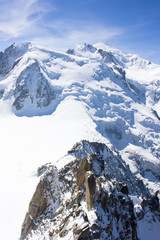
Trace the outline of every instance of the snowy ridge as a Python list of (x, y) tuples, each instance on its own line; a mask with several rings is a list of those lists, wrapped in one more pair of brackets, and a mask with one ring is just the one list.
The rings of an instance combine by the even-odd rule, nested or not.
[[(93, 142), (103, 143), (108, 146), (110, 150), (119, 154), (134, 176), (142, 182), (149, 193), (153, 195), (160, 187), (160, 72), (160, 66), (143, 59), (135, 55), (125, 53), (108, 45), (101, 43), (93, 45), (85, 44), (74, 49), (69, 49), (66, 53), (50, 50), (27, 43), (22, 44), (13, 44), (0, 55), (0, 121), (2, 165), (1, 183), (7, 170), (9, 176), (5, 186), (1, 186), (4, 192), (3, 200), (9, 207), (8, 214), (13, 211), (8, 200), (15, 192), (10, 193), (5, 190), (17, 184), (17, 193), (18, 199), (14, 198), (15, 210), (21, 204), (21, 210), (18, 214), (17, 229), (12, 231), (12, 239), (16, 239), (20, 234), (20, 228), (38, 180), (35, 174), (36, 169), (42, 165), (50, 162), (60, 168), (72, 160), (71, 156), (64, 157), (71, 148), (78, 142), (85, 140)], [(28, 190), (26, 199), (22, 205), (26, 192), (23, 188), (24, 184)], [(7, 239), (5, 232), (7, 225), (2, 234), (3, 239)], [(2, 208), (2, 220), (6, 214)], [(22, 184), (18, 185), (17, 178)]]

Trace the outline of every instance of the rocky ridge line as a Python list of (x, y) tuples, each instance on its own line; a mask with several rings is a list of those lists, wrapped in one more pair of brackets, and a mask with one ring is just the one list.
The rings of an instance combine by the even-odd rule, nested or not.
[[(51, 240), (63, 238), (68, 239), (106, 239), (111, 240), (115, 239), (135, 240), (139, 239), (137, 229), (137, 220), (144, 218), (146, 209), (158, 213), (159, 205), (156, 196), (150, 196), (147, 201), (144, 195), (144, 197), (139, 215), (135, 213), (133, 202), (129, 194), (130, 190), (125, 182), (120, 181), (115, 178), (111, 178), (110, 173), (110, 169), (105, 167), (106, 159), (102, 159), (102, 156), (99, 151), (103, 148), (109, 149), (102, 144), (82, 142), (86, 146), (95, 147), (98, 152), (93, 152), (90, 156), (76, 159), (68, 164), (58, 172), (54, 166), (50, 165), (43, 166), (39, 169), (38, 174), (43, 174), (32, 199), (22, 227), (21, 240), (27, 239), (28, 240), (34, 239), (35, 234), (38, 239), (49, 239)], [(70, 152), (78, 151), (82, 152), (80, 148), (81, 144), (77, 144)], [(111, 158), (106, 161), (113, 161)], [(83, 152), (85, 154), (85, 148)]]

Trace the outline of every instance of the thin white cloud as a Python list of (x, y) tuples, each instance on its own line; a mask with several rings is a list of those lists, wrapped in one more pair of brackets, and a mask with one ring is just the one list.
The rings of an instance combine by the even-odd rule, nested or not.
[[(54, 20), (54, 22), (52, 22), (46, 23), (46, 27), (53, 30), (57, 32), (59, 36), (64, 37), (78, 41), (78, 42), (85, 39), (91, 41), (95, 41), (95, 40), (100, 38), (102, 40), (110, 39), (111, 38), (121, 34), (124, 33), (124, 28), (108, 27), (101, 25), (97, 23), (89, 22), (87, 24), (85, 20), (81, 20), (77, 21), (73, 20), (74, 21), (70, 22), (65, 19), (63, 20)], [(99, 33), (99, 35), (96, 34)]]
[[(51, 48), (55, 48), (63, 50), (69, 48), (69, 47), (73, 47), (77, 44), (80, 44), (85, 42), (88, 43), (106, 42), (106, 41), (124, 33), (124, 29), (120, 28), (107, 28), (97, 24), (87, 24), (83, 21), (74, 22), (74, 23), (75, 24), (64, 21), (55, 21), (54, 24), (50, 24), (45, 26), (48, 27), (53, 30), (47, 32), (47, 34), (40, 37), (33, 38), (32, 41), (33, 43), (44, 46), (44, 45), (49, 47)], [(52, 31), (56, 32), (55, 36), (54, 34), (53, 36)]]
[[(75, 46), (77, 44), (87, 42), (92, 44), (100, 41), (105, 42), (109, 39), (114, 38), (119, 35), (120, 35), (125, 31), (121, 28), (108, 28), (96, 23), (86, 23), (85, 20), (74, 20), (69, 22), (65, 19), (58, 19), (54, 17), (54, 12), (55, 8), (48, 1), (34, 0), (0, 0), (1, 5), (0, 12), (0, 38), (3, 40), (20, 41), (30, 41), (36, 44), (43, 45), (47, 46), (51, 48), (64, 49)], [(47, 18), (50, 11), (52, 11), (52, 17)]]
[(18, 37), (24, 34), (26, 34), (33, 31), (36, 27), (36, 23), (39, 19), (41, 17), (40, 12), (41, 14), (47, 10), (44, 8), (40, 8), (38, 4), (38, 0), (21, 0), (3, 1), (1, 0), (0, 15), (0, 28), (1, 36), (3, 35), (4, 37), (9, 38)]
[(94, 43), (100, 41), (106, 41), (114, 37), (123, 33), (123, 29), (110, 28), (106, 28), (101, 26), (96, 25), (94, 26), (89, 26), (86, 28), (82, 30), (74, 30), (70, 32), (69, 31), (68, 37), (70, 41), (79, 42), (84, 42), (84, 39), (87, 42)]
[(90, 29), (86, 30), (87, 29), (81, 30), (75, 30), (67, 31), (63, 34), (61, 33), (59, 37), (57, 36), (48, 35), (43, 37), (31, 39), (34, 44), (37, 44), (43, 46), (47, 46), (50, 48), (55, 48), (60, 50), (64, 50), (68, 48), (73, 47), (78, 44), (84, 43), (84, 42), (92, 44), (99, 42), (106, 42), (110, 39), (117, 36), (117, 35), (122, 34), (122, 33), (121, 29), (109, 29), (103, 28), (99, 26), (99, 28), (92, 29), (94, 28), (91, 27)]

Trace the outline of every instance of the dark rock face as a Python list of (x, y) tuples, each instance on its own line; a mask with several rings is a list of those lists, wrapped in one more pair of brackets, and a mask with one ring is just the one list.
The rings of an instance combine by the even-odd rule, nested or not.
[(73, 226), (73, 230), (74, 240), (86, 239), (87, 237), (87, 240), (90, 234), (89, 229), (90, 231), (89, 225), (90, 224), (86, 222), (86, 223), (81, 224), (77, 225), (79, 224), (75, 224), (75, 226)]
[[(13, 84), (12, 89), (5, 95), (5, 89), (0, 89), (0, 100), (4, 95), (6, 99), (12, 97), (11, 104), (12, 104), (14, 113), (19, 116), (24, 115), (30, 116), (33, 114), (34, 116), (33, 110), (39, 114), (47, 112), (46, 106), (47, 108), (55, 98), (55, 96), (53, 88), (47, 77), (44, 73), (37, 59), (30, 59), (26, 54), (33, 50), (33, 49), (30, 43), (25, 43), (21, 44), (13, 44), (2, 53), (0, 53), (0, 74), (2, 77), (8, 74), (9, 77), (10, 72), (20, 65), (21, 67), (21, 71), (18, 76), (17, 75)], [(27, 59), (24, 69), (23, 63), (24, 59)], [(13, 79), (15, 74), (13, 71)]]
[(75, 53), (74, 49), (68, 49), (67, 52), (68, 54), (75, 55)]
[(1, 52), (0, 55), (0, 74), (4, 75), (10, 72), (10, 70), (14, 68), (19, 62), (21, 60), (21, 56), (27, 52), (31, 44), (29, 43), (25, 43), (21, 44), (17, 44), (19, 45), (13, 44), (4, 51), (4, 53)]
[(108, 63), (114, 63), (115, 65), (119, 64), (117, 60), (113, 55), (111, 52), (107, 52), (101, 49), (99, 49), (98, 52), (102, 57), (105, 62)]
[(97, 48), (96, 48), (90, 44), (86, 44), (85, 42), (83, 49), (83, 51), (88, 51), (92, 53), (96, 52)]
[(121, 75), (123, 80), (125, 80), (125, 77), (126, 73), (121, 67), (115, 66), (114, 65), (114, 69)]
[(4, 92), (3, 88), (1, 91), (0, 89), (0, 100), (3, 96)]
[(54, 94), (52, 87), (41, 72), (40, 68), (37, 62), (35, 62), (29, 66), (23, 71), (22, 72), (16, 82), (14, 93), (15, 101), (14, 99), (13, 106), (14, 106), (16, 110), (20, 110), (26, 106), (31, 105), (32, 105), (38, 108), (47, 107), (55, 97)]
[(157, 195), (158, 195), (159, 191), (157, 191), (153, 196), (151, 199), (149, 204), (152, 211), (156, 211), (159, 210), (159, 199)]

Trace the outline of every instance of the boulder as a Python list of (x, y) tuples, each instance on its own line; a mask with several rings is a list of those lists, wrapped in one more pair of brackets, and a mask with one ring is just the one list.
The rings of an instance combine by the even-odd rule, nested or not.
[(79, 224), (74, 225), (73, 228), (73, 232), (74, 240), (79, 240), (85, 238), (87, 238), (89, 235), (89, 224), (86, 222), (83, 223), (79, 225)]

